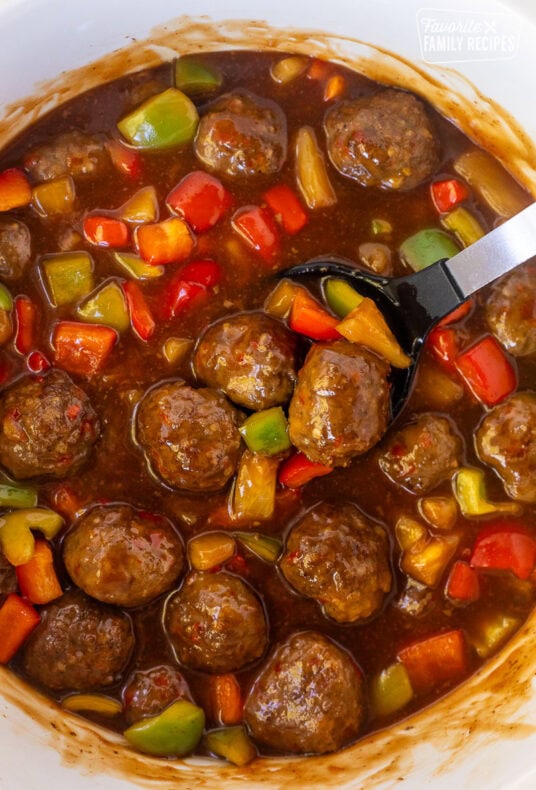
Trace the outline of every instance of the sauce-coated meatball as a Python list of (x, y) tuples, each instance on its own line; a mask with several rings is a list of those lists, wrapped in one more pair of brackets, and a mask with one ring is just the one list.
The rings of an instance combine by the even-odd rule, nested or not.
[(512, 354), (519, 357), (536, 353), (536, 263), (532, 262), (519, 267), (496, 283), (489, 298), (486, 303), (486, 316), (488, 324), (495, 335), (504, 347)]
[(182, 674), (177, 668), (167, 665), (160, 665), (149, 669), (136, 671), (129, 679), (123, 691), (123, 697), (125, 716), (130, 724), (145, 718), (157, 715), (174, 702), (181, 699), (192, 700), (187, 682)]

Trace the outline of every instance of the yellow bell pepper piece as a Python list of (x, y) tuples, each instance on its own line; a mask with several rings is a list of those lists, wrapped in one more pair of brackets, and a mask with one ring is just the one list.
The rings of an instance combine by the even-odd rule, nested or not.
[(254, 521), (270, 519), (273, 514), (275, 505), (275, 494), (279, 461), (274, 457), (257, 454), (247, 450), (242, 455), (239, 465), (232, 498), (231, 512), (236, 519)]
[(73, 712), (90, 712), (99, 714), (103, 716), (110, 717), (119, 715), (122, 711), (122, 706), (119, 701), (100, 694), (74, 694), (68, 696), (62, 700), (62, 706), (67, 710)]
[(0, 545), (4, 554), (10, 563), (15, 566), (24, 565), (32, 559), (35, 548), (35, 540), (31, 530), (38, 530), (49, 540), (53, 538), (61, 528), (64, 522), (61, 516), (53, 511), (42, 508), (28, 508), (11, 512), (0, 518)]
[(236, 550), (236, 542), (234, 537), (222, 532), (210, 532), (193, 537), (188, 544), (188, 555), (190, 563), (195, 570), (202, 571), (209, 570), (229, 560), (234, 554)]
[(239, 766), (244, 766), (251, 762), (257, 755), (257, 751), (255, 747), (242, 726), (235, 726), (212, 731), (207, 734), (204, 739), (205, 745), (209, 751), (216, 755), (224, 758), (233, 764)]
[(447, 531), (451, 529), (455, 525), (458, 511), (455, 499), (451, 497), (428, 497), (419, 499), (418, 506), (419, 512), (426, 521), (432, 526), (437, 529)]
[(487, 515), (519, 515), (522, 509), (518, 503), (512, 502), (492, 503), (487, 498), (485, 483), (485, 474), (483, 470), (463, 467), (454, 476), (454, 495), (464, 516), (469, 517)]
[(65, 176), (35, 186), (32, 191), (32, 204), (39, 215), (45, 217), (70, 213), (73, 208), (76, 194), (74, 180), (69, 176)]
[(291, 311), (295, 296), (298, 290), (304, 290), (291, 281), (283, 278), (277, 285), (273, 291), (268, 296), (264, 305), (264, 311), (268, 314), (279, 319), (284, 319), (288, 317)]
[(442, 224), (454, 233), (458, 239), (465, 247), (469, 246), (485, 235), (485, 232), (478, 220), (463, 206), (459, 206), (445, 216), (442, 220)]
[(370, 705), (372, 715), (378, 717), (387, 716), (399, 710), (411, 701), (414, 695), (409, 676), (407, 671), (403, 664), (396, 662), (386, 668), (373, 678), (370, 687)]
[(521, 623), (519, 619), (506, 615), (493, 613), (480, 618), (479, 622), (473, 627), (467, 638), (481, 658), (486, 658), (491, 655), (520, 627)]
[(150, 223), (157, 222), (159, 217), (159, 210), (158, 199), (155, 188), (151, 186), (140, 188), (118, 211), (118, 216), (125, 221), (132, 223)]
[(162, 353), (167, 363), (171, 365), (178, 365), (183, 360), (193, 347), (194, 341), (188, 338), (169, 337), (164, 342), (162, 348)]
[(307, 67), (309, 61), (307, 57), (298, 55), (292, 55), (286, 57), (274, 64), (271, 68), (270, 73), (273, 80), (281, 84), (287, 84), (302, 74)]
[(381, 355), (393, 366), (399, 368), (407, 368), (411, 363), (411, 359), (404, 352), (388, 326), (381, 312), (373, 300), (365, 297), (336, 328), (342, 336), (352, 342), (362, 344)]

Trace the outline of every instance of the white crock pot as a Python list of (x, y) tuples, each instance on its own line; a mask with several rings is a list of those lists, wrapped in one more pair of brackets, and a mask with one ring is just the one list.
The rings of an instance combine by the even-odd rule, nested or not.
[[(106, 78), (198, 48), (244, 47), (295, 50), (337, 58), (381, 80), (394, 82), (423, 94), (445, 114), (455, 117), (467, 133), (499, 156), (536, 196), (536, 99), (536, 6), (534, 0), (502, 2), (495, 0), (316, 0), (149, 0), (0, 0), (0, 145), (49, 108)], [(151, 760), (128, 750), (119, 739), (58, 710), (3, 669), (0, 673), (0, 789), (5, 790), (120, 790), (140, 786), (161, 790), (217, 787), (221, 790), (357, 788), (384, 790), (395, 787), (471, 790), (525, 790), (536, 788), (536, 614), (502, 653), (465, 684), (431, 708), (336, 755), (317, 758), (261, 761), (244, 770), (200, 759), (173, 762)]]

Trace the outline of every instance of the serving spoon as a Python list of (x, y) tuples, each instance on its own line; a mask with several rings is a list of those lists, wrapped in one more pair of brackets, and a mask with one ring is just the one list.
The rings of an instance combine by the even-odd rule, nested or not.
[(403, 407), (410, 394), (418, 361), (427, 335), (440, 320), (483, 287), (536, 255), (536, 202), (523, 210), (450, 259), (443, 259), (414, 274), (395, 278), (386, 278), (371, 274), (348, 260), (333, 256), (319, 257), (280, 272), (279, 276), (293, 279), (305, 276), (324, 276), (335, 277), (349, 281), (361, 294), (374, 300), (404, 351), (412, 361), (407, 369), (392, 369), (391, 406), (392, 418), (396, 417)]

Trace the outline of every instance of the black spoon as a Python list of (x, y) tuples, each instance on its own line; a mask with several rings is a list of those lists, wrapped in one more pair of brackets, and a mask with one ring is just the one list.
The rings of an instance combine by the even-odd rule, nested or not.
[(441, 260), (417, 273), (397, 278), (386, 278), (373, 275), (345, 259), (334, 257), (316, 258), (280, 272), (279, 277), (292, 278), (315, 275), (334, 277), (347, 280), (363, 295), (374, 299), (402, 348), (412, 361), (408, 369), (392, 369), (391, 405), (393, 418), (400, 412), (410, 394), (418, 360), (426, 337), (436, 323), (481, 288), (536, 255), (536, 203), (534, 203), (452, 258)]

